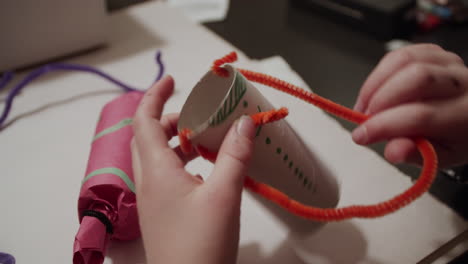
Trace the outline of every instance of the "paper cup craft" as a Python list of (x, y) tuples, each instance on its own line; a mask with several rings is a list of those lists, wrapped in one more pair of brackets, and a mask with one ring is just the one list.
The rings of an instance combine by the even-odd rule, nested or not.
[[(336, 179), (332, 176), (321, 172), (317, 163), (310, 151), (284, 119), (257, 127), (254, 152), (248, 173), (253, 179), (267, 184), (281, 191), (291, 198), (305, 204), (323, 208), (335, 207), (339, 198), (339, 191)], [(235, 120), (239, 119), (243, 115), (251, 115), (261, 112), (269, 111), (275, 109), (247, 79), (230, 65), (224, 66), (228, 73), (228, 77), (222, 77), (210, 70), (193, 89), (182, 109), (178, 125), (179, 131), (190, 131), (186, 137), (194, 147), (213, 153), (218, 152), (225, 135)]]
[(103, 262), (107, 245), (110, 239), (123, 240), (131, 240), (140, 236), (136, 204), (136, 200), (131, 157), (130, 143), (133, 136), (133, 130), (131, 126), (133, 116), (143, 95), (141, 92), (131, 92), (122, 95), (105, 105), (101, 113), (93, 140), (85, 177), (82, 182), (78, 203), (78, 212), (80, 223), (80, 227), (75, 238), (73, 264), (83, 263), (94, 264)]
[(423, 158), (423, 166), (420, 177), (413, 185), (403, 192), (386, 201), (368, 205), (352, 205), (333, 209), (338, 200), (338, 189), (335, 179), (317, 171), (317, 163), (284, 120), (276, 123), (265, 125), (266, 120), (279, 120), (270, 116), (275, 110), (266, 113), (261, 112), (273, 108), (247, 80), (263, 84), (281, 91), (318, 107), (325, 111), (352, 122), (360, 124), (366, 121), (369, 117), (361, 113), (352, 110), (289, 83), (268, 75), (243, 69), (235, 69), (227, 64), (237, 60), (237, 53), (233, 52), (215, 61), (211, 69), (194, 88), (182, 110), (178, 126), (182, 151), (187, 152), (193, 145), (204, 158), (214, 161), (223, 138), (232, 123), (243, 114), (250, 114), (258, 127), (255, 144), (256, 148), (252, 162), (244, 186), (289, 212), (305, 219), (327, 222), (344, 220), (357, 217), (362, 218), (375, 218), (394, 212), (412, 202), (428, 190), (434, 179), (437, 169), (437, 156), (431, 143), (423, 138), (413, 138)]

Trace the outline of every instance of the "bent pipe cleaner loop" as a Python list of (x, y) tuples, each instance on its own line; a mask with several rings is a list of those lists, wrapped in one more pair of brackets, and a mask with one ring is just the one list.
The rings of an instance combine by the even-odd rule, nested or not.
[[(274, 122), (282, 119), (286, 117), (289, 113), (288, 109), (284, 107), (279, 109), (275, 109), (250, 115), (254, 122), (255, 126), (258, 126)], [(189, 129), (185, 128), (180, 131), (178, 135), (182, 152), (186, 154), (192, 152), (193, 148), (192, 144), (189, 139), (190, 135), (193, 132)], [(208, 150), (202, 146), (198, 145), (196, 149), (202, 157), (210, 161), (215, 161), (216, 159), (217, 153), (213, 153)]]
[[(112, 83), (121, 88), (126, 92), (137, 91), (142, 91), (142, 90), (132, 87), (105, 73), (104, 72), (93, 67), (84, 65), (67, 63), (51, 63), (43, 66), (31, 72), (22, 80), (10, 90), (6, 97), (4, 109), (0, 117), (0, 129), (9, 115), (15, 97), (21, 92), (21, 90), (36, 79), (49, 72), (62, 71), (76, 71), (94, 74)], [(157, 51), (155, 58), (155, 61), (159, 69), (155, 82), (162, 78), (164, 72), (164, 65), (161, 59), (161, 52)], [(0, 82), (0, 90), (6, 87), (6, 86), (13, 76), (12, 72), (5, 72)]]
[[(396, 211), (407, 205), (425, 193), (430, 187), (435, 177), (438, 165), (438, 161), (436, 153), (431, 143), (427, 140), (423, 138), (414, 138), (417, 147), (423, 158), (423, 167), (419, 178), (413, 185), (403, 192), (388, 200), (371, 205), (354, 205), (338, 208), (321, 208), (305, 205), (295, 200), (291, 199), (286, 195), (280, 191), (268, 185), (258, 182), (247, 176), (244, 183), (245, 187), (269, 200), (290, 212), (301, 217), (312, 220), (325, 222), (334, 221), (340, 221), (352, 218), (374, 218), (383, 216)], [(265, 74), (243, 69), (236, 69), (245, 77), (251, 81), (266, 85), (291, 95), (316, 106), (323, 110), (339, 117), (360, 125), (370, 117), (354, 111), (313, 93), (274, 77)], [(223, 64), (235, 62), (237, 58), (236, 52), (232, 52), (226, 56), (213, 62), (212, 71), (221, 76), (227, 77), (229, 73), (226, 69), (222, 68)], [(197, 149), (201, 156), (211, 161), (216, 160), (216, 153), (211, 153), (205, 149), (199, 146)], [(181, 140), (181, 146), (185, 145), (185, 149), (191, 150), (190, 143), (187, 138), (190, 132), (186, 130), (179, 136)], [(266, 114), (260, 112), (254, 121), (257, 125), (261, 125), (258, 117)], [(276, 121), (274, 120), (263, 120), (266, 121)]]

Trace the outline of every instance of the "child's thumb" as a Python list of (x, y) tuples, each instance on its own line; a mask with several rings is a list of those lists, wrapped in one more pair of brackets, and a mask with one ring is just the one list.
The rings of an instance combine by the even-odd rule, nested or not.
[(244, 177), (247, 171), (250, 160), (252, 156), (253, 148), (253, 139), (255, 135), (255, 125), (252, 119), (248, 116), (244, 116), (237, 122), (235, 122), (225, 138), (221, 147), (211, 176), (206, 183), (213, 185), (212, 187), (228, 192), (232, 191), (236, 193), (240, 193), (242, 189)]

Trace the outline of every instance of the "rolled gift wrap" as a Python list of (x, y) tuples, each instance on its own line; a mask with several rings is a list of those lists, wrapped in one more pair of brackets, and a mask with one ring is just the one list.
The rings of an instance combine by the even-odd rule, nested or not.
[(131, 240), (139, 237), (140, 233), (138, 221), (133, 173), (132, 169), (130, 143), (133, 136), (133, 130), (131, 126), (132, 120), (143, 93), (139, 92), (131, 92), (122, 95), (105, 105), (101, 113), (93, 140), (85, 177), (83, 180), (78, 202), (78, 212), (80, 223), (80, 227), (75, 238), (73, 262), (77, 263), (95, 264), (103, 262), (107, 245), (110, 239), (123, 240)]
[[(247, 174), (253, 178), (280, 190), (291, 198), (304, 204), (324, 208), (331, 208), (337, 205), (339, 197), (339, 190), (337, 182), (334, 176), (325, 170), (313, 153), (288, 124), (284, 119), (257, 128), (254, 154)], [(182, 109), (178, 125), (179, 132), (189, 131), (187, 138), (193, 146), (198, 147), (214, 153), (218, 151), (225, 135), (234, 121), (244, 115), (249, 115), (275, 109), (267, 100), (243, 75), (230, 65), (224, 65), (228, 72), (227, 76), (220, 76), (211, 71), (206, 74), (193, 89)], [(292, 227), (294, 222), (303, 221), (294, 215), (286, 216), (281, 213), (273, 212)]]

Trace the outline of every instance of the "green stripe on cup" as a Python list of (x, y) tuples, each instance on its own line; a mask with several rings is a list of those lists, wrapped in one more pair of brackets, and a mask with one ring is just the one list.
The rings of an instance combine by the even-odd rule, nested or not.
[(234, 83), (232, 88), (229, 92), (227, 98), (224, 99), (223, 104), (217, 111), (215, 114), (213, 114), (209, 120), (209, 126), (216, 126), (224, 122), (234, 111), (238, 105), (241, 101), (247, 90), (246, 80), (244, 78), (239, 72), (235, 76)]
[(91, 178), (98, 175), (107, 174), (112, 174), (122, 179), (130, 190), (134, 193), (135, 193), (135, 188), (134, 184), (127, 174), (125, 172), (118, 168), (112, 167), (106, 167), (108, 168), (104, 168), (98, 169), (88, 174), (82, 181), (82, 185)]
[(95, 135), (92, 141), (93, 142), (107, 134), (117, 131), (122, 128), (132, 124), (132, 118), (127, 118), (122, 120), (116, 124), (103, 130)]

